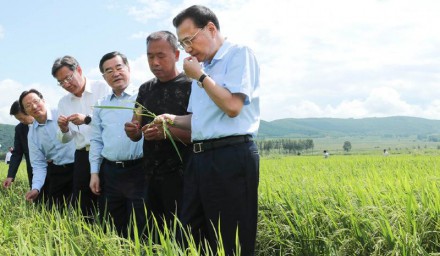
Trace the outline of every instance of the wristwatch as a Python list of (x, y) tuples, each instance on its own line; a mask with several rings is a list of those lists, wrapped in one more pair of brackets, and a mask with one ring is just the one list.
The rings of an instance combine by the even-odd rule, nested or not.
[(206, 75), (204, 72), (199, 78), (197, 82), (197, 83), (200, 88), (204, 88), (203, 83), (204, 79), (209, 75)]
[(84, 123), (87, 125), (89, 125), (92, 120), (91, 116), (87, 115), (84, 119)]

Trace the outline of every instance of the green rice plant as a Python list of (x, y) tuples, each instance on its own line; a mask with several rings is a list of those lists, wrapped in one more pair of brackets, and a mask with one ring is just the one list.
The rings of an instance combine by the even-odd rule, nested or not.
[(436, 167), (440, 160), (430, 156), (403, 156), (386, 158), (374, 156), (339, 156), (326, 159), (302, 156), (270, 159), (264, 159), (261, 164), (260, 211), (258, 242), (259, 255), (436, 255), (440, 251), (439, 242), (439, 190), (440, 184)]
[[(351, 156), (332, 156), (327, 159), (316, 156), (276, 157), (262, 158), (260, 165), (259, 210), (256, 255), (440, 255), (440, 177), (439, 173), (440, 157), (427, 155), (371, 156)], [(206, 240), (197, 246), (187, 227), (183, 228), (178, 220), (161, 230), (156, 227), (147, 227), (146, 238), (140, 240), (119, 238), (110, 224), (87, 223), (75, 210), (61, 213), (34, 206), (24, 201), (24, 194), (28, 188), (24, 169), (20, 168), (19, 175), (10, 190), (0, 190), (0, 255), (202, 255), (224, 254), (220, 245), (217, 252), (213, 252)], [(183, 248), (176, 237), (178, 232), (189, 242)], [(6, 166), (0, 163), (0, 169), (5, 173)]]
[[(113, 109), (132, 110), (134, 114), (138, 115), (139, 116), (145, 116), (153, 118), (153, 121), (146, 125), (152, 125), (156, 123), (156, 115), (152, 112), (150, 111), (141, 104), (137, 102), (132, 102), (134, 103), (136, 107), (132, 108), (131, 107), (113, 106), (96, 106), (98, 105), (93, 106), (94, 108), (109, 109)], [(168, 127), (168, 125), (173, 125), (173, 122), (170, 120), (161, 119), (164, 134), (164, 138), (169, 137), (172, 144), (175, 149), (177, 154), (179, 157), (180, 161), (183, 161), (180, 153), (174, 140), (171, 132)], [(182, 143), (183, 143), (180, 139), (176, 137)]]

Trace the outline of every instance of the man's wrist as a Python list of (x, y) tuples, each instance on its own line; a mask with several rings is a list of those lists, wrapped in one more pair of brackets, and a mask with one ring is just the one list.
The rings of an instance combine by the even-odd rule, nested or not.
[(172, 127), (176, 127), (176, 118), (177, 116), (172, 115), (168, 115), (165, 119), (166, 123)]
[(200, 88), (204, 88), (203, 82), (206, 78), (207, 76), (208, 78), (208, 75), (204, 73), (201, 73), (203, 74), (199, 77), (197, 82)]

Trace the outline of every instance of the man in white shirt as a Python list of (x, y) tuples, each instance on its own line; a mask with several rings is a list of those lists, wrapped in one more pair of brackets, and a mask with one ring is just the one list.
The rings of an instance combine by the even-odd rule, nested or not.
[(84, 216), (92, 216), (97, 203), (97, 196), (91, 192), (89, 185), (90, 177), (90, 168), (89, 157), (91, 122), (93, 119), (92, 112), (92, 108), (98, 100), (108, 94), (110, 90), (105, 82), (87, 79), (82, 72), (81, 67), (76, 59), (71, 56), (66, 56), (56, 59), (52, 67), (52, 75), (58, 81), (58, 85), (64, 89), (69, 93), (60, 99), (58, 106), (59, 113), (58, 122), (59, 129), (57, 133), (57, 138), (63, 143), (74, 141), (76, 147), (75, 158), (72, 201), (75, 205), (78, 204)]
[(9, 147), (5, 157), (5, 163), (8, 164), (9, 164), (11, 159), (13, 148), (11, 147)]

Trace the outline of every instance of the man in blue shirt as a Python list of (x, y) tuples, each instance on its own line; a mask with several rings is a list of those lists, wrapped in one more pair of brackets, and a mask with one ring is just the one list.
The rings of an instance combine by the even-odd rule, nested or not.
[(177, 127), (191, 129), (191, 136), (193, 143), (193, 153), (184, 174), (184, 189), (181, 219), (183, 225), (190, 227), (195, 239), (201, 237), (207, 239), (215, 253), (218, 240), (216, 235), (220, 234), (226, 255), (231, 255), (239, 253), (236, 249), (236, 232), (242, 255), (254, 255), (257, 224), (259, 165), (259, 155), (257, 147), (253, 141), (258, 131), (260, 118), (259, 99), (259, 66), (253, 53), (249, 48), (228, 42), (221, 34), (218, 19), (211, 10), (203, 6), (194, 5), (184, 10), (173, 19), (180, 45), (190, 56), (184, 60), (183, 67), (186, 75), (193, 79), (192, 88), (188, 110), (192, 115), (178, 116), (167, 114), (160, 118)]
[(70, 202), (72, 191), (75, 146), (73, 142), (64, 144), (57, 140), (57, 131), (58, 127), (57, 123), (58, 113), (57, 109), (52, 109), (46, 104), (42, 94), (34, 89), (23, 92), (20, 96), (19, 101), (21, 109), (27, 114), (32, 116), (35, 120), (29, 129), (28, 139), (30, 159), (33, 170), (32, 189), (26, 193), (26, 199), (31, 202), (37, 198), (46, 179), (48, 176), (48, 192), (49, 206), (57, 205), (61, 207)]
[(146, 223), (144, 199), (145, 199), (146, 182), (142, 164), (143, 150), (143, 139), (136, 142), (132, 141), (125, 135), (124, 124), (132, 119), (133, 111), (125, 109), (105, 108), (109, 106), (114, 107), (125, 107), (132, 108), (137, 96), (138, 88), (130, 86), (130, 68), (127, 58), (119, 52), (110, 52), (102, 57), (99, 66), (105, 80), (112, 89), (112, 93), (101, 99), (97, 102), (93, 112), (89, 159), (91, 172), (90, 187), (93, 193), (100, 196), (100, 212), (104, 213), (101, 217), (106, 220), (111, 217), (118, 233), (125, 237), (128, 237), (128, 226), (132, 226), (131, 219), (134, 212), (139, 235), (141, 235)]

